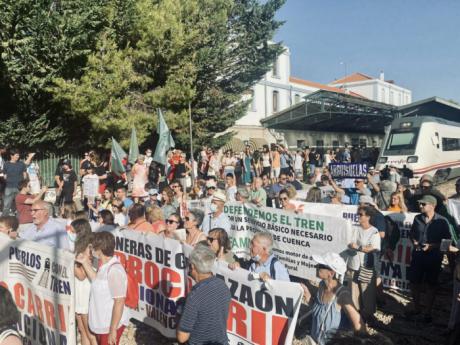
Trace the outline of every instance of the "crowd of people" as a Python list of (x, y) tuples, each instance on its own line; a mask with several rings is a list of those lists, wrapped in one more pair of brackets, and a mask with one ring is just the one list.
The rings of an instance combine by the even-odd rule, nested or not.
[[(303, 281), (304, 301), (312, 309), (309, 336), (312, 344), (345, 344), (346, 334), (337, 330), (346, 329), (358, 332), (353, 336), (366, 338), (373, 345), (372, 336), (365, 335), (367, 327), (377, 324), (375, 315), (378, 305), (385, 303), (379, 265), (383, 257), (392, 260), (400, 232), (397, 224), (381, 212), (386, 211), (397, 213), (417, 212), (409, 237), (413, 245), (409, 276), (413, 301), (412, 308), (407, 310), (406, 317), (431, 323), (443, 256), (448, 256), (453, 275), (454, 291), (447, 344), (455, 344), (460, 338), (460, 262), (457, 258), (457, 225), (446, 209), (447, 197), (437, 190), (430, 175), (421, 176), (418, 186), (410, 185), (408, 173), (391, 165), (379, 172), (373, 167), (379, 152), (348, 149), (317, 151), (314, 147), (292, 152), (281, 145), (270, 145), (253, 151), (248, 145), (242, 153), (224, 152), (203, 147), (195, 161), (179, 150), (170, 151), (166, 167), (152, 160), (152, 149), (147, 149), (131, 167), (126, 156), (123, 162), (127, 173), (121, 176), (111, 174), (109, 164), (93, 151), (86, 152), (78, 167), (73, 167), (69, 159), (60, 160), (55, 173), (55, 200), (44, 200), (48, 194), (47, 186), (41, 186), (39, 166), (31, 153), (21, 161), (19, 152), (13, 148), (4, 153), (0, 162), (2, 185), (2, 214), (0, 218), (0, 232), (14, 239), (21, 238), (70, 251), (75, 254), (76, 317), (82, 345), (117, 344), (129, 320), (129, 309), (125, 305), (127, 290), (127, 274), (114, 253), (115, 240), (110, 231), (117, 228), (171, 238), (194, 247), (190, 259), (190, 273), (197, 283), (189, 295), (177, 331), (178, 342), (227, 344), (226, 323), (230, 294), (224, 283), (211, 274), (214, 260), (226, 261), (231, 269), (247, 269), (255, 278), (265, 282), (271, 279), (287, 281), (293, 280), (287, 269), (274, 253), (272, 236), (264, 232), (256, 233), (250, 244), (250, 260), (243, 260), (232, 253), (229, 236), (231, 222), (224, 212), (226, 202), (251, 203), (259, 207), (272, 207), (295, 213), (303, 213), (298, 201), (329, 204), (358, 205), (359, 226), (348, 246), (347, 260), (336, 252), (314, 257), (320, 282), (316, 292), (312, 293), (310, 282)], [(335, 162), (365, 162), (370, 165), (367, 177), (338, 180), (331, 175), (328, 165)], [(449, 197), (460, 200), (460, 180), (457, 180), (455, 194)], [(6, 328), (10, 337), (17, 337), (11, 322)], [(425, 284), (427, 292), (422, 305), (422, 288)]]

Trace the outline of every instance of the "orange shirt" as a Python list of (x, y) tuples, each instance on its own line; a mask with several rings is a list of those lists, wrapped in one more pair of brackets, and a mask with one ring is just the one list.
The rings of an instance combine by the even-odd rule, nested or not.
[(390, 206), (387, 210), (387, 211), (394, 212), (402, 212), (402, 209), (398, 206)]
[(275, 168), (280, 168), (280, 155), (278, 151), (274, 151), (272, 154), (272, 167)]
[(142, 232), (153, 232), (154, 228), (153, 230), (152, 224), (143, 219), (139, 219), (134, 222), (135, 223), (130, 223), (128, 224), (128, 228), (131, 230)]

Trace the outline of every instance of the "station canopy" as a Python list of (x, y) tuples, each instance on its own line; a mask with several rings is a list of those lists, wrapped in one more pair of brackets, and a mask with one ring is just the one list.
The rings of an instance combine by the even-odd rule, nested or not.
[(324, 90), (319, 90), (304, 97), (304, 100), (267, 118), (260, 120), (263, 126), (271, 129), (324, 131), (333, 132), (384, 133), (384, 127), (390, 124), (394, 118), (409, 116), (431, 116), (445, 119), (451, 121), (460, 122), (460, 105), (437, 97), (433, 97), (415, 102), (399, 107), (369, 100), (355, 95)]
[(344, 132), (384, 133), (384, 127), (390, 124), (394, 118), (398, 116), (398, 109), (394, 106), (346, 94), (323, 90), (319, 90), (304, 97), (304, 100), (288, 108), (260, 121), (264, 127), (275, 129), (308, 130), (317, 131)]

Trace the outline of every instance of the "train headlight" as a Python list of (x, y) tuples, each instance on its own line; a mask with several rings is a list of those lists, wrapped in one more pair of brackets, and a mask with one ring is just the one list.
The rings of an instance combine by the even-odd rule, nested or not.
[(418, 161), (418, 156), (409, 156), (407, 159), (407, 163), (417, 163)]
[(385, 164), (387, 162), (388, 158), (389, 157), (381, 157), (378, 159), (378, 163)]

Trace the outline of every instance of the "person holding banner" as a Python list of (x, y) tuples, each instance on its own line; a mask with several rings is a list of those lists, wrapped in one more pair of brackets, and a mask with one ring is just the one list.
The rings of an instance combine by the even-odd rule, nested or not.
[(217, 260), (221, 260), (226, 262), (229, 264), (233, 264), (236, 260), (236, 256), (232, 253), (231, 248), (231, 243), (227, 233), (224, 229), (220, 228), (214, 228), (208, 233), (207, 239), (209, 246), (213, 251), (216, 255)]
[(21, 315), (18, 310), (15, 304), (12, 296), (8, 289), (0, 284), (0, 345), (22, 345), (21, 335), (18, 333), (17, 326), (20, 321)]
[(251, 272), (259, 275), (259, 279), (266, 282), (270, 279), (286, 281), (290, 281), (290, 279), (288, 271), (284, 264), (280, 262), (272, 252), (273, 244), (273, 239), (271, 234), (267, 232), (257, 232), (254, 236), (250, 244), (250, 251), (251, 259), (248, 261), (243, 261), (241, 265), (238, 261), (229, 265), (229, 268), (233, 270), (240, 266), (247, 269)]
[[(86, 251), (77, 255), (76, 261), (81, 264), (87, 276), (91, 281), (91, 289), (89, 305), (89, 313), (88, 317), (90, 330), (96, 335), (98, 345), (118, 345), (122, 334), (125, 328), (129, 323), (129, 309), (125, 307), (125, 300), (127, 292), (127, 275), (123, 267), (115, 255), (115, 238), (113, 234), (108, 232), (98, 232), (94, 234), (92, 242), (92, 248), (88, 247)], [(93, 269), (90, 252), (102, 264), (96, 273)]]
[(187, 297), (183, 313), (177, 328), (177, 340), (181, 343), (186, 343), (191, 345), (206, 344), (228, 344), (227, 327), (227, 321), (231, 297), (230, 292), (224, 280), (216, 277), (212, 272), (215, 261), (215, 255), (213, 251), (204, 246), (199, 246), (190, 253), (190, 260), (189, 273), (196, 282), (191, 291)]
[(201, 241), (206, 241), (206, 235), (201, 231), (199, 227), (203, 220), (203, 211), (196, 209), (190, 209), (185, 219), (184, 226), (186, 230), (186, 239), (185, 243), (191, 246), (194, 246)]
[(345, 261), (341, 258), (339, 254), (330, 252), (323, 255), (313, 255), (313, 260), (318, 263), (317, 268), (317, 276), (321, 281), (315, 297), (311, 296), (309, 289), (304, 284), (300, 284), (304, 290), (304, 300), (308, 305), (311, 301), (312, 319), (310, 337), (319, 345), (324, 345), (329, 335), (336, 332), (343, 324), (345, 314), (349, 319), (354, 331), (360, 331), (363, 327), (361, 317), (353, 305), (352, 297), (348, 289), (341, 285), (339, 278), (345, 274), (347, 267)]
[(371, 206), (363, 206), (359, 208), (359, 221), (360, 227), (354, 236), (352, 241), (349, 245), (349, 248), (357, 252), (359, 262), (359, 266), (358, 270), (354, 272), (352, 283), (352, 294), (354, 305), (360, 312), (366, 322), (373, 320), (373, 315), (376, 310), (376, 281), (375, 260), (378, 260), (377, 252), (381, 249), (381, 239), (378, 230), (370, 224), (370, 220), (373, 210)]

